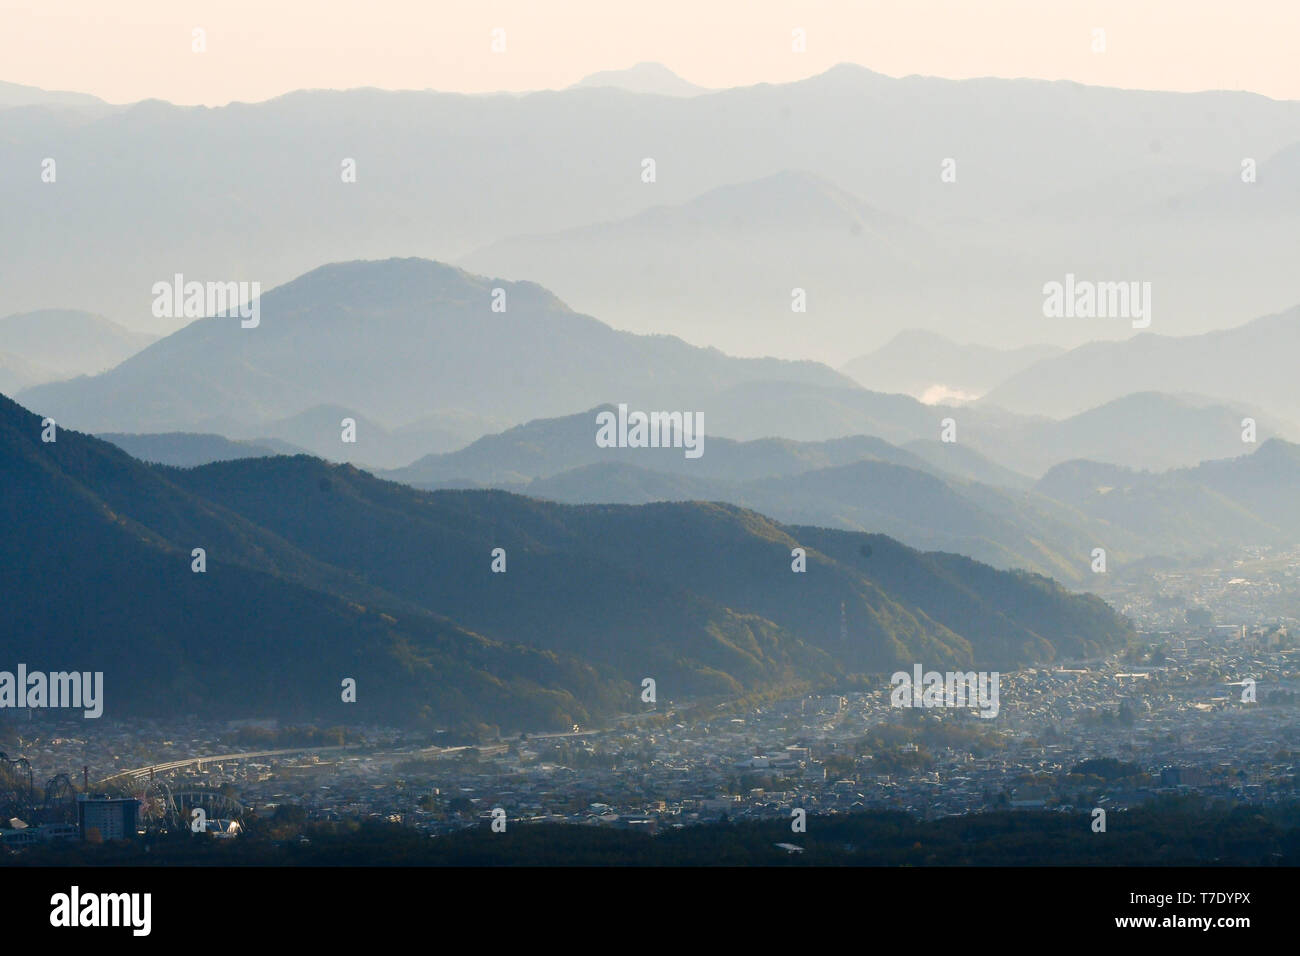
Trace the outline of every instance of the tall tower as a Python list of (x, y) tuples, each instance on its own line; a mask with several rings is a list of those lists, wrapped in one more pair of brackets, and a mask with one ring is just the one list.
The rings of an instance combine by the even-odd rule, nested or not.
[(842, 645), (847, 645), (848, 641), (847, 619), (846, 614), (845, 603), (841, 601), (840, 641)]

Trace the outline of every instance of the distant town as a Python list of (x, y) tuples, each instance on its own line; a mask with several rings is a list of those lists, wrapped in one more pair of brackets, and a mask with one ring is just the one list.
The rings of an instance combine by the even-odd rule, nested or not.
[(381, 820), (436, 837), (469, 827), (561, 823), (649, 832), (720, 820), (790, 819), (801, 808), (808, 816), (898, 809), (923, 820), (984, 811), (1125, 811), (1169, 794), (1192, 794), (1222, 805), (1295, 802), (1300, 715), (1300, 622), (1279, 614), (1279, 595), (1294, 594), (1300, 555), (1260, 552), (1219, 571), (1150, 571), (1142, 586), (1107, 595), (1139, 626), (1139, 641), (1123, 654), (1002, 673), (997, 718), (984, 720), (972, 709), (892, 708), (886, 674), (875, 689), (802, 695), (756, 703), (674, 705), (663, 700), (606, 727), (471, 741), (441, 741), (391, 728), (301, 728), (270, 721), (53, 720), (46, 712), (0, 724), (5, 817), (0, 844), (10, 852), (53, 840), (112, 841), (180, 828), (238, 840), (248, 815), (293, 814), (308, 821)]

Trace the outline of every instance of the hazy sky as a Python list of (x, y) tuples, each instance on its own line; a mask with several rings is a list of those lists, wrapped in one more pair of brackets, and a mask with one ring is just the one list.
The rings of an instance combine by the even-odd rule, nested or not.
[[(855, 62), (889, 75), (991, 76), (1069, 79), (1096, 85), (1173, 90), (1246, 89), (1277, 98), (1300, 99), (1300, 0), (806, 0), (800, 3), (771, 0), (373, 0), (357, 4), (328, 0), (0, 0), (0, 80), (91, 93), (115, 103), (154, 97), (187, 104), (262, 100), (294, 89), (368, 86), (477, 92), (561, 88), (590, 73), (649, 60), (662, 62), (691, 82), (716, 87), (790, 81), (818, 73), (839, 62)], [(807, 32), (807, 52), (791, 52), (791, 32), (798, 27)], [(506, 30), (506, 52), (491, 52), (492, 29)], [(207, 52), (192, 52), (192, 30), (206, 30)], [(1107, 52), (1092, 52), (1093, 29), (1105, 29)]]

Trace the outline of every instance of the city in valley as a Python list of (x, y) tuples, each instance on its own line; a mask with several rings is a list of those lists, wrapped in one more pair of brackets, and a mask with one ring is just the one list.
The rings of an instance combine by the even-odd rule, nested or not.
[(290, 823), (383, 821), (435, 838), (466, 828), (559, 823), (657, 833), (710, 821), (777, 820), (895, 809), (922, 820), (994, 811), (1122, 813), (1172, 794), (1195, 798), (1201, 806), (1276, 805), (1296, 800), (1296, 741), (1300, 739), (1300, 621), (1290, 614), (1300, 580), (1300, 553), (1254, 549), (1221, 568), (1144, 571), (1103, 593), (1137, 625), (1138, 638), (1129, 650), (1100, 659), (1063, 662), (1000, 674), (1000, 710), (989, 720), (972, 707), (915, 709), (892, 706), (887, 674), (849, 691), (810, 693), (761, 700), (649, 703), (607, 726), (469, 739), (379, 727), (343, 728), (290, 726), (254, 717), (241, 721), (81, 719), (10, 711), (0, 726), (6, 824), (0, 837), (11, 854), (61, 839), (101, 842), (86, 803), (128, 808), (120, 837), (145, 840), (178, 828), (238, 840), (253, 819)]

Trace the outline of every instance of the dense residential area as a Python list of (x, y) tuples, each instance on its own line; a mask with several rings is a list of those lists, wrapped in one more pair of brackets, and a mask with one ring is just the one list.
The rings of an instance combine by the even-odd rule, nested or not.
[[(920, 821), (999, 811), (1117, 814), (1173, 796), (1192, 797), (1200, 807), (1265, 806), (1294, 803), (1300, 729), (1300, 655), (1293, 622), (1246, 626), (1188, 625), (1147, 633), (1126, 653), (1000, 674), (998, 714), (981, 718), (977, 709), (895, 707), (887, 680), (875, 689), (708, 706), (658, 702), (608, 727), (434, 744), (411, 731), (377, 728), (320, 730), (283, 726), (275, 721), (206, 722), (195, 720), (51, 724), (47, 714), (3, 723), (5, 746), (26, 754), (37, 782), (66, 773), (76, 784), (140, 800), (139, 838), (188, 827), (187, 809), (209, 794), (233, 798), (246, 820), (314, 822), (386, 822), (437, 838), (468, 828), (509, 829), (545, 823), (662, 833), (667, 830), (720, 821), (792, 821), (800, 809), (811, 819), (870, 811), (900, 811)], [(46, 807), (39, 798), (23, 807), (25, 782), (10, 764), (4, 771), (10, 809), (30, 813), (0, 832), (8, 852), (20, 853), (34, 842), (19, 824), (37, 825), (49, 818), (51, 839), (72, 837), (68, 828), (55, 829), (75, 794)], [(243, 827), (209, 826), (213, 836), (239, 837)], [(176, 767), (123, 776), (124, 771), (174, 763)]]

